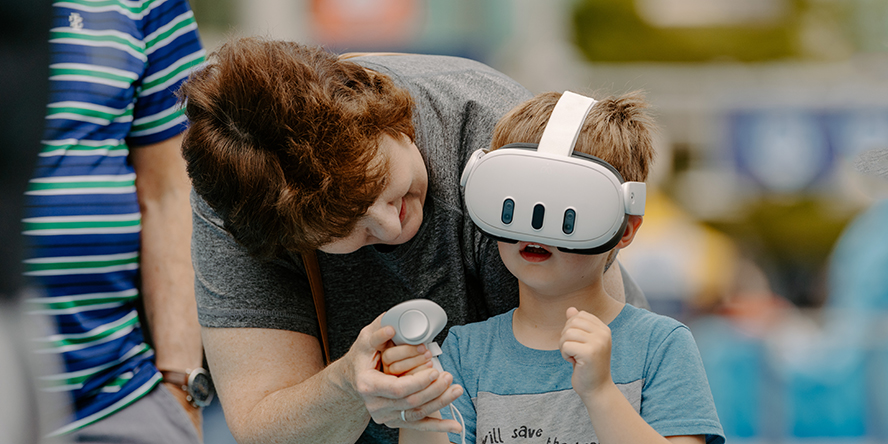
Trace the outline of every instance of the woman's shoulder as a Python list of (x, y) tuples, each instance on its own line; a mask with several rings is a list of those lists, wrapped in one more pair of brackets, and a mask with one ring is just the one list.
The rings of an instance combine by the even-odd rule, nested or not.
[(645, 333), (653, 338), (658, 337), (663, 338), (669, 335), (676, 330), (689, 330), (684, 324), (673, 318), (655, 313), (646, 309), (635, 307), (627, 303), (620, 315), (611, 323), (610, 327), (613, 331), (618, 330), (625, 330), (631, 332), (636, 335)]
[(452, 56), (409, 53), (367, 53), (349, 60), (372, 69), (380, 67), (405, 74), (412, 74), (433, 73), (438, 74), (449, 71), (480, 71), (500, 74), (496, 70), (483, 63), (470, 59)]

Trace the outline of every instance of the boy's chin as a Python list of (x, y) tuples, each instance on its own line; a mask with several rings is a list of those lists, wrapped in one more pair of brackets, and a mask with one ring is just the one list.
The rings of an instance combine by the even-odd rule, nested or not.
[(544, 295), (556, 295), (564, 293), (564, 283), (556, 279), (549, 277), (542, 277), (535, 275), (529, 277), (526, 273), (524, 277), (518, 276), (519, 280), (527, 290), (533, 291), (535, 294)]

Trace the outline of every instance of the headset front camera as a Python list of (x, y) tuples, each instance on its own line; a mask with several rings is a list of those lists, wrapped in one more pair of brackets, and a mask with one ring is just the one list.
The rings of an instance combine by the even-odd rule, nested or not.
[(511, 199), (506, 199), (503, 204), (501, 219), (504, 224), (508, 225), (512, 223), (514, 212), (514, 201)]
[(571, 234), (574, 230), (574, 225), (576, 216), (576, 212), (572, 209), (567, 209), (565, 212), (563, 222), (562, 231), (567, 235)]

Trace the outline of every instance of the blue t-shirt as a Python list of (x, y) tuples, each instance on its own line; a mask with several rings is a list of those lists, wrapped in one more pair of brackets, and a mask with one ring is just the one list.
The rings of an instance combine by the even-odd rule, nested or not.
[[(598, 443), (585, 406), (571, 385), (572, 365), (563, 359), (559, 350), (538, 350), (529, 348), (517, 342), (512, 330), (512, 311), (482, 322), (451, 328), (442, 348), (441, 362), (444, 369), (454, 375), (454, 382), (464, 387), (464, 394), (452, 404), (458, 408), (466, 423), (466, 442), (489, 443)], [(611, 374), (614, 382), (644, 420), (663, 436), (688, 435), (706, 435), (706, 443), (723, 443), (724, 439), (698, 349), (688, 328), (677, 321), (627, 304), (609, 326), (612, 332)], [(450, 434), (451, 441), (460, 443), (459, 434)], [(445, 418), (451, 418), (450, 408), (441, 410)]]

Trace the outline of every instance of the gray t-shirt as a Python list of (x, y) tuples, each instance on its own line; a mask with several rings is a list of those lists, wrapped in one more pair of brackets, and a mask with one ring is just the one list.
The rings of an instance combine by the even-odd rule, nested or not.
[[(450, 326), (480, 321), (512, 309), (518, 305), (517, 282), (501, 262), (495, 242), (480, 233), (465, 212), (459, 182), (463, 167), (472, 151), (488, 147), (496, 121), (509, 110), (532, 96), (528, 91), (510, 78), (480, 63), (459, 58), (437, 56), (401, 55), (360, 57), (350, 60), (392, 77), (396, 84), (407, 89), (415, 100), (416, 145), (423, 155), (430, 177), (422, 224), (415, 238), (387, 253), (369, 245), (351, 254), (334, 255), (317, 252), (324, 289), (331, 354), (334, 360), (347, 352), (361, 330), (385, 310), (408, 299), (425, 298), (437, 302), (448, 314), (448, 325), (438, 338), (440, 344)], [(198, 196), (193, 194), (194, 226), (192, 246), (199, 319), (202, 326), (284, 329), (318, 336), (317, 320), (306, 274), (298, 254), (271, 261), (254, 260), (224, 229), (220, 217)], [(358, 443), (397, 443), (397, 431), (371, 422)], [(628, 301), (643, 306), (646, 302), (637, 286), (624, 273)]]

